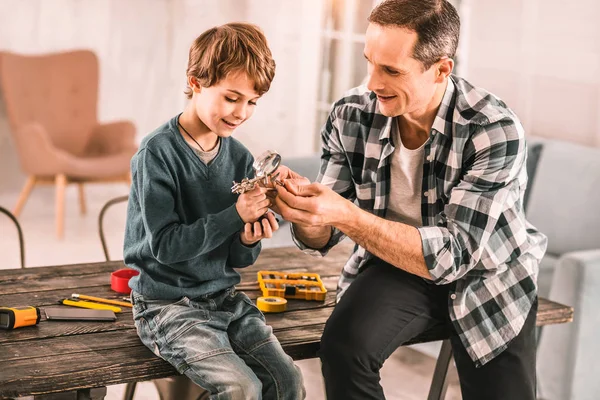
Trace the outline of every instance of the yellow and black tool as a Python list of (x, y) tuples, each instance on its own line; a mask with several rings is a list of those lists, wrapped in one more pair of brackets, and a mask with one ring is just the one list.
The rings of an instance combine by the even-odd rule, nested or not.
[(40, 309), (32, 306), (27, 306), (25, 307), (0, 307), (0, 329), (10, 330), (26, 326), (35, 326), (40, 320)]
[(258, 281), (263, 296), (275, 296), (290, 299), (296, 299), (322, 301), (325, 300), (327, 291), (319, 275), (315, 273), (297, 273), (274, 271), (258, 271)]

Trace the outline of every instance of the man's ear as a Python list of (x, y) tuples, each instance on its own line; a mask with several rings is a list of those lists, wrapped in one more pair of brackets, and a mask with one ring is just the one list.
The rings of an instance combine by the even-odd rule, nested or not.
[(452, 72), (454, 67), (454, 63), (453, 59), (449, 58), (450, 57), (445, 56), (436, 63), (436, 80), (440, 83), (449, 76)]
[(187, 79), (188, 86), (191, 88), (192, 92), (196, 93), (200, 93), (201, 89), (201, 86), (196, 77), (192, 76), (188, 76)]

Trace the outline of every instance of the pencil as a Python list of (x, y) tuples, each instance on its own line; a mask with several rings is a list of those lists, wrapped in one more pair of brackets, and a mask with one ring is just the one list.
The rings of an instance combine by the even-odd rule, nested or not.
[(133, 307), (131, 303), (115, 300), (107, 299), (79, 294), (72, 294), (72, 298), (86, 300), (95, 301), (101, 303), (117, 305), (131, 308)]
[(120, 313), (122, 308), (111, 305), (97, 303), (75, 299), (62, 299), (59, 303), (66, 305), (71, 306), (90, 309), (105, 310), (110, 310), (116, 313)]

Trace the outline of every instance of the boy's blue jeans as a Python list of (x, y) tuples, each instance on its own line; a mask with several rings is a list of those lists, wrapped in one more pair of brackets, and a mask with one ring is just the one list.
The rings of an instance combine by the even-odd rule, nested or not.
[(305, 393), (300, 370), (283, 350), (261, 312), (243, 292), (236, 292), (233, 287), (215, 294), (203, 296), (192, 300), (184, 297), (176, 301), (144, 299), (142, 295), (132, 292), (133, 314), (136, 328), (141, 341), (157, 355), (173, 365), (180, 372), (211, 393), (211, 399), (236, 400), (263, 399), (267, 400), (304, 399)]

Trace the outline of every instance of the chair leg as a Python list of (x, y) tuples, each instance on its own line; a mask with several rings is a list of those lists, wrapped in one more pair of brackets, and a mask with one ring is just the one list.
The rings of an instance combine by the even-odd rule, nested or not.
[(87, 210), (86, 209), (86, 204), (85, 197), (84, 186), (83, 182), (78, 184), (79, 194), (80, 210), (81, 214), (85, 215)]
[(36, 177), (32, 175), (28, 177), (28, 178), (21, 192), (17, 202), (13, 211), (13, 214), (17, 217), (19, 216), (36, 182)]
[(65, 191), (67, 183), (67, 177), (63, 174), (59, 174), (55, 176), (56, 197), (55, 201), (56, 213), (56, 230), (57, 238), (62, 239), (64, 231), (64, 221), (65, 195)]
[(430, 390), (427, 399), (430, 400), (442, 400), (445, 398), (448, 384), (447, 379), (447, 375), (451, 359), (452, 359), (452, 349), (450, 340), (447, 339), (442, 342), (442, 346), (436, 364)]
[(124, 400), (133, 400), (137, 383), (136, 382), (132, 382), (127, 384), (125, 389)]
[(159, 394), (160, 400), (202, 400), (207, 399), (211, 396), (209, 392), (197, 385), (186, 376), (184, 375), (180, 375), (171, 377), (153, 380), (153, 382)]

